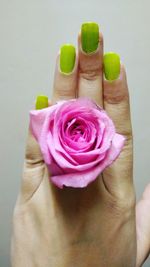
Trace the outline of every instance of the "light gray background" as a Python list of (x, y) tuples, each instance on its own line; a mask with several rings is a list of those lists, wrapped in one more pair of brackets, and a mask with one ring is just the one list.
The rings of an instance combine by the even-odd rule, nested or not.
[[(59, 47), (62, 43), (69, 42), (77, 44), (77, 34), (82, 22), (91, 20), (99, 23), (105, 39), (105, 51), (113, 50), (119, 53), (123, 62), (126, 66), (131, 98), (131, 107), (134, 133), (135, 155), (135, 170), (134, 175), (137, 194), (138, 199), (141, 195), (145, 187), (150, 181), (150, 164), (149, 160), (150, 142), (150, 74), (150, 0), (103, 0), (105, 1), (95, 0), (54, 0), (0, 0), (0, 111), (0, 218), (0, 267), (6, 267), (10, 266), (9, 259), (9, 251), (11, 231), (11, 219), (13, 210), (20, 184), (25, 145), (26, 135), (28, 124), (28, 112), (35, 100), (36, 95), (40, 93), (50, 95), (52, 90), (54, 68), (55, 64), (55, 60)], [(150, 259), (144, 266), (150, 266)]]

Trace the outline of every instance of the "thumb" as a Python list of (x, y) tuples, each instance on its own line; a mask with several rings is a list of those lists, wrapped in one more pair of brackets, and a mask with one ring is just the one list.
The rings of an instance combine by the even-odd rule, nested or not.
[[(23, 203), (27, 201), (31, 198), (38, 188), (43, 178), (44, 173), (45, 169), (45, 166), (40, 148), (36, 140), (32, 134), (30, 127), (29, 126), (27, 141), (26, 148), (24, 165), (20, 193), (18, 199), (19, 203)], [(36, 109), (40, 109), (48, 107), (48, 98), (49, 97), (41, 95), (37, 97), (36, 102)]]

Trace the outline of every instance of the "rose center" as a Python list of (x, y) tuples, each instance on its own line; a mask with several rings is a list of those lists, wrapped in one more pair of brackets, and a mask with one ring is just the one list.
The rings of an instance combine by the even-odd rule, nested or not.
[(73, 120), (67, 123), (67, 134), (69, 134), (69, 137), (75, 142), (84, 142), (85, 140), (86, 134), (85, 125), (83, 125), (83, 123), (79, 121), (76, 120), (78, 119), (73, 119)]

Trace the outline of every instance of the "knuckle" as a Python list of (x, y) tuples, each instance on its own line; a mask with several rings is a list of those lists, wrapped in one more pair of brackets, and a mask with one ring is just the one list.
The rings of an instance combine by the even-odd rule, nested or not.
[(115, 104), (123, 102), (128, 103), (129, 101), (129, 95), (127, 87), (125, 85), (124, 86), (120, 80), (115, 80), (117, 81), (109, 82), (104, 81), (104, 101), (105, 101), (111, 104)]
[(25, 165), (26, 167), (31, 169), (39, 166), (43, 166), (44, 162), (42, 158), (40, 159), (41, 158), (37, 159), (25, 159)]
[(43, 163), (43, 159), (42, 154), (40, 148), (40, 147), (34, 137), (29, 132), (28, 140), (27, 138), (27, 143), (25, 153), (25, 161), (26, 165), (30, 167), (30, 166), (33, 167), (36, 165), (41, 165), (39, 164)]
[(83, 71), (80, 71), (80, 78), (87, 80), (93, 81), (94, 80), (98, 79), (100, 76), (100, 70), (96, 68), (94, 69), (89, 69), (85, 71), (81, 72)]
[(70, 88), (71, 89), (65, 88), (67, 89), (63, 88), (64, 89), (60, 88), (55, 88), (55, 97), (54, 97), (55, 99), (64, 100), (68, 100), (75, 97), (75, 90)]
[(128, 101), (128, 96), (127, 94), (119, 93), (121, 94), (117, 93), (112, 93), (112, 91), (110, 92), (104, 92), (104, 100), (109, 103), (112, 104), (116, 104), (124, 101)]

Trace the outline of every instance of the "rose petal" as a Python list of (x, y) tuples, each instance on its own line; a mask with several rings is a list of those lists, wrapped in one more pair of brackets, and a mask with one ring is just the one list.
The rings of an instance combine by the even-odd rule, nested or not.
[(73, 173), (66, 174), (57, 176), (53, 176), (50, 178), (52, 182), (60, 188), (63, 188), (64, 185), (68, 187), (85, 187), (90, 183), (95, 180), (100, 173), (107, 167), (111, 165), (113, 161), (117, 158), (120, 153), (125, 141), (125, 137), (119, 134), (115, 134), (115, 135), (112, 141), (112, 145), (110, 150), (108, 151), (107, 156), (107, 161), (106, 159), (98, 165), (86, 171)]
[[(52, 144), (52, 139), (50, 135), (47, 141), (47, 143), (49, 150), (50, 153), (55, 160), (57, 159), (57, 163), (60, 168), (63, 169), (64, 169), (64, 171), (68, 173), (68, 172), (77, 171), (81, 171), (89, 169), (94, 166), (101, 161), (101, 155), (98, 155), (96, 159), (93, 161), (86, 162), (85, 164), (79, 164), (75, 165), (71, 163), (68, 160), (65, 156), (65, 155), (56, 150), (54, 146)], [(102, 154), (102, 158), (106, 155), (104, 154), (103, 156)], [(77, 156), (80, 157), (80, 154)], [(90, 157), (91, 157), (90, 153), (89, 156)]]

